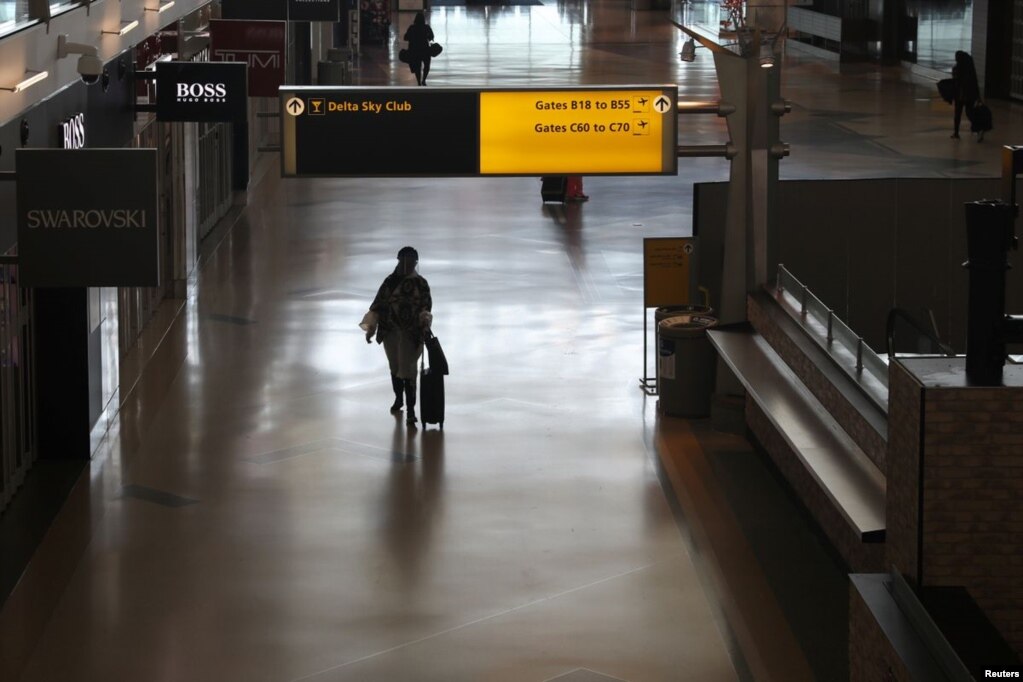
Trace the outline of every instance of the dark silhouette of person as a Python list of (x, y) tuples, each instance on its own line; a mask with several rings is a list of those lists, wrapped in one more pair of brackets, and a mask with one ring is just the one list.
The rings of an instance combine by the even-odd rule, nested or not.
[(432, 321), (432, 298), (428, 282), (416, 272), (418, 253), (412, 246), (405, 246), (398, 253), (398, 264), (392, 274), (385, 278), (370, 308), (377, 316), (377, 323), (366, 328), (367, 344), (376, 333), (377, 343), (382, 343), (388, 360), (395, 400), (390, 409), (394, 412), (401, 411), (403, 392), (407, 409), (406, 424), (413, 425), (417, 421), (415, 413), (417, 378), (417, 363), (424, 350), (425, 331), (430, 328)]
[[(963, 110), (966, 109), (967, 116), (970, 117), (972, 109), (980, 99), (979, 83), (973, 59), (969, 54), (963, 51), (955, 51), (955, 64), (952, 69), (952, 76), (955, 86), (953, 102), (954, 108), (954, 130), (951, 136), (954, 140), (960, 138), (959, 132)], [(979, 134), (983, 139), (983, 130)]]
[(408, 42), (409, 66), (411, 71), (416, 75), (417, 83), (421, 86), (426, 85), (426, 79), (430, 71), (431, 57), (430, 43), (435, 39), (431, 28), (426, 24), (424, 12), (418, 11), (412, 24), (405, 33), (404, 40)]

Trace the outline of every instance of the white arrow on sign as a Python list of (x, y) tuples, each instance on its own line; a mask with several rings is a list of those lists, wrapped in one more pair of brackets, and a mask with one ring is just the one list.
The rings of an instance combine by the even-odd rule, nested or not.
[(302, 99), (295, 97), (291, 97), (286, 104), (286, 111), (291, 115), (296, 117), (302, 114), (305, 110), (305, 105)]
[(655, 100), (654, 105), (656, 110), (661, 113), (665, 113), (670, 109), (671, 105), (670, 99), (663, 95), (661, 95)]

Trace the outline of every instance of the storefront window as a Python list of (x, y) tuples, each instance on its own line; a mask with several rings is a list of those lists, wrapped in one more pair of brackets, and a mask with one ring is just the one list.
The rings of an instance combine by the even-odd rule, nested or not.
[(946, 72), (954, 63), (954, 53), (958, 50), (972, 52), (973, 0), (950, 0), (940, 3), (924, 2), (920, 0), (910, 0), (906, 5), (905, 29), (909, 56), (919, 65)]
[(15, 29), (19, 25), (27, 21), (28, 17), (27, 0), (0, 0), (0, 35), (7, 33)]
[[(0, 36), (13, 32), (25, 26), (33, 20), (29, 13), (28, 0), (0, 0)], [(80, 0), (50, 2), (51, 17), (81, 5)]]

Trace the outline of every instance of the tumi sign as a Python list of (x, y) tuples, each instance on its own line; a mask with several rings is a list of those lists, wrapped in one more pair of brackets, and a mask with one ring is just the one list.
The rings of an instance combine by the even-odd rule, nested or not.
[(210, 21), (211, 55), (214, 62), (241, 62), (248, 66), (248, 96), (253, 97), (276, 97), (280, 86), (284, 84), (285, 74), (286, 22), (281, 21), (228, 20), (214, 19)]
[(188, 121), (211, 122), (244, 121), (247, 115), (247, 99), (246, 64), (237, 62), (160, 62), (156, 64), (157, 78), (157, 119), (165, 121)]
[(159, 286), (159, 242), (157, 168), (158, 155), (156, 149), (17, 149), (16, 156), (18, 245), (20, 284), (27, 287)]

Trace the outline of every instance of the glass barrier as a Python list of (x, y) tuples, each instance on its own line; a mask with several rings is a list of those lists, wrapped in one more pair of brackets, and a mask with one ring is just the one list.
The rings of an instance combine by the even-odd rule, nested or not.
[(843, 355), (847, 354), (853, 362), (852, 367), (844, 369), (859, 376), (865, 370), (887, 389), (888, 385), (888, 366), (887, 359), (880, 356), (858, 335), (804, 285), (789, 272), (783, 265), (779, 265), (776, 286), (778, 290), (784, 292), (794, 300), (805, 320), (807, 329), (816, 336), (819, 343), (834, 354), (836, 350), (844, 351)]

